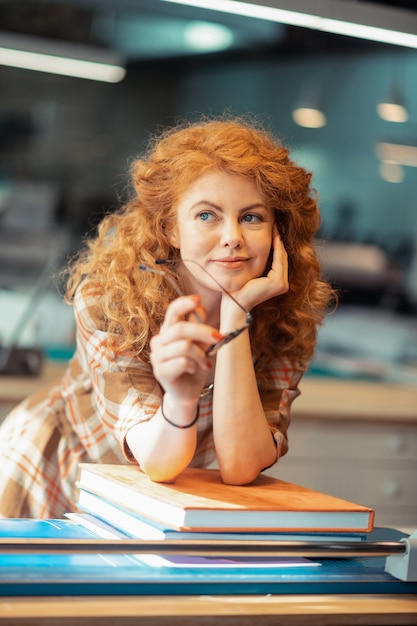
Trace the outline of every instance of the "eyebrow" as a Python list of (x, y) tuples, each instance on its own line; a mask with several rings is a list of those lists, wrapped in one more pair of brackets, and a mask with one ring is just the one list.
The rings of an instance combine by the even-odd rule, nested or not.
[[(201, 205), (209, 206), (217, 210), (222, 213), (224, 212), (223, 208), (210, 201), (206, 200), (200, 200), (191, 207), (191, 210), (195, 209)], [(239, 214), (251, 210), (258, 208), (266, 209), (264, 210), (268, 211), (269, 209), (265, 204), (261, 202), (257, 202), (239, 209)]]

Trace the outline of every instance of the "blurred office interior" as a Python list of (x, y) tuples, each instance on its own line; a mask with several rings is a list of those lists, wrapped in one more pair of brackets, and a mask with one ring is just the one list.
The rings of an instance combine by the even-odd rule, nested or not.
[[(394, 44), (276, 21), (262, 12), (264, 6), (309, 12), (316, 3), (306, 0), (235, 3), (254, 7), (255, 17), (163, 0), (4, 0), (0, 6), (0, 343), (7, 344), (30, 303), (34, 313), (17, 334), (19, 343), (35, 343), (50, 352), (70, 353), (73, 346), (72, 312), (62, 301), (56, 281), (45, 282), (45, 274), (60, 267), (94, 229), (103, 215), (116, 209), (127, 195), (130, 160), (141, 153), (151, 133), (182, 118), (228, 111), (262, 117), (292, 151), (294, 158), (312, 171), (324, 220), (317, 242), (325, 273), (340, 290), (340, 306), (320, 331), (317, 353), (312, 369), (415, 382), (417, 355), (417, 50), (409, 43), (406, 33)], [(417, 6), (414, 0), (399, 2), (331, 0), (317, 4), (323, 15), (394, 29), (405, 24), (409, 31), (417, 33)], [(110, 62), (120, 68), (109, 82), (28, 69), (6, 64), (6, 51), (42, 52)]]
[[(292, 409), (289, 453), (269, 471), (276, 477), (362, 503), (376, 510), (376, 524), (416, 529), (417, 520), (416, 470), (417, 466), (417, 9), (416, 0), (256, 0), (252, 2), (228, 0), (3, 0), (0, 4), (0, 419), (29, 393), (62, 374), (74, 347), (74, 325), (71, 307), (63, 303), (57, 272), (95, 229), (103, 215), (118, 208), (129, 192), (129, 165), (142, 152), (153, 131), (205, 114), (231, 113), (258, 116), (284, 141), (296, 160), (312, 171), (324, 220), (316, 241), (324, 273), (340, 291), (340, 304), (320, 328), (315, 355)], [(82, 79), (63, 57), (95, 63), (82, 66)], [(22, 376), (9, 375), (13, 365)], [(230, 12), (238, 7), (245, 16)]]

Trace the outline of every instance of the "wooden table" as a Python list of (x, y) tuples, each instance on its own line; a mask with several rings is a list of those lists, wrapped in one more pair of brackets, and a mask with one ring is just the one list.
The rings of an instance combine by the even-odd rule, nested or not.
[(46, 360), (41, 373), (39, 376), (14, 376), (4, 375), (0, 376), (0, 401), (12, 403), (17, 403), (56, 379), (59, 379), (64, 373), (68, 362), (59, 360), (55, 361)]
[(13, 626), (250, 626), (417, 626), (417, 595), (363, 595), (326, 595), (238, 596), (188, 596), (98, 597), (4, 598), (0, 599), (0, 624)]
[(417, 423), (417, 368), (415, 373), (416, 381), (415, 386), (373, 381), (335, 378), (320, 376), (306, 375), (300, 384), (301, 394), (294, 402), (292, 410), (293, 418), (316, 418), (334, 420), (348, 419), (362, 421), (374, 421), (385, 422), (400, 421), (404, 423)]
[(62, 376), (67, 366), (67, 361), (46, 361), (40, 375), (38, 376), (18, 376), (0, 375), (0, 421), (5, 417), (15, 405), (28, 396)]
[[(49, 597), (14, 597), (0, 598), (0, 625), (21, 626), (276, 626), (388, 626), (417, 625), (417, 595), (331, 595), (203, 596)], [(417, 420), (417, 388), (306, 377), (302, 383), (303, 394), (294, 404), (293, 423), (318, 418), (325, 420), (341, 420), (387, 422), (400, 420), (402, 424), (415, 424)], [(0, 377), (0, 400), (13, 404), (63, 374), (66, 364), (62, 362), (47, 362), (40, 378)]]

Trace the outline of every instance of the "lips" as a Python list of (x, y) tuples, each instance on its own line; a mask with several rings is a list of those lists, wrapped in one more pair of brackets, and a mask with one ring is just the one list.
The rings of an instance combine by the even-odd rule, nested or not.
[(223, 258), (215, 259), (214, 262), (232, 262), (245, 261), (248, 259), (245, 257), (227, 257)]
[(243, 257), (227, 257), (225, 258), (217, 259), (213, 261), (213, 264), (217, 265), (220, 267), (227, 269), (240, 269), (245, 264), (248, 259)]

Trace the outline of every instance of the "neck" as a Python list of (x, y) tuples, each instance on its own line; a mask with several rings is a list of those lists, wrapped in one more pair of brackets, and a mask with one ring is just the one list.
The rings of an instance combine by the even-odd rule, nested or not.
[(214, 327), (218, 328), (220, 323), (220, 309), (222, 298), (222, 293), (205, 287), (195, 280), (189, 272), (180, 270), (181, 275), (184, 283), (184, 294), (189, 295), (196, 294), (200, 295), (202, 303), (207, 313), (207, 319), (206, 323)]

